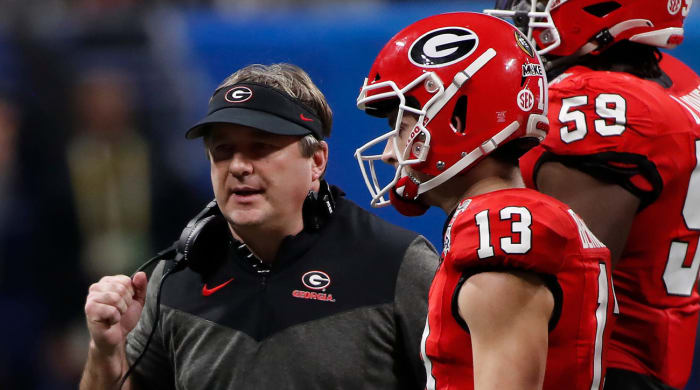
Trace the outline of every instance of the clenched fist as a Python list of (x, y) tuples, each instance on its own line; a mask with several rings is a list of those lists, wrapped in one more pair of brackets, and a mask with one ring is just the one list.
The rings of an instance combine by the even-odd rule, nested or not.
[(104, 277), (98, 282), (90, 286), (85, 308), (87, 323), (91, 338), (97, 350), (102, 354), (109, 355), (114, 353), (116, 349), (123, 346), (127, 335), (136, 325), (141, 315), (145, 301), (147, 285), (147, 278), (145, 272), (138, 272), (132, 279), (125, 275), (109, 276)]

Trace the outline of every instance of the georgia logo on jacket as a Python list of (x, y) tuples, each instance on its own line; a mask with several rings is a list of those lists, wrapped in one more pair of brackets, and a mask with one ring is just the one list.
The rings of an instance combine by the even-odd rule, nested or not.
[(293, 290), (291, 295), (296, 298), (329, 302), (336, 302), (332, 294), (325, 293), (326, 289), (331, 285), (331, 277), (325, 272), (316, 270), (306, 272), (302, 275), (301, 280), (302, 283), (306, 288), (315, 291)]

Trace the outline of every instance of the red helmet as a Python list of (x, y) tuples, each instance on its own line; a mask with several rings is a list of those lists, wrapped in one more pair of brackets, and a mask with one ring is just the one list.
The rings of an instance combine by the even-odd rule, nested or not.
[[(402, 213), (415, 215), (424, 212), (425, 206), (409, 211), (403, 203), (417, 200), (418, 196), (466, 170), (501, 145), (521, 137), (543, 138), (547, 127), (547, 80), (541, 60), (525, 36), (508, 22), (484, 14), (462, 12), (437, 15), (423, 19), (403, 29), (386, 44), (377, 57), (361, 90), (357, 103), (359, 108), (373, 116), (386, 116), (398, 107), (395, 128), (357, 149), (355, 154), (372, 197), (371, 205), (377, 208), (392, 203)], [(390, 141), (399, 162), (393, 178), (387, 185), (380, 185), (373, 162), (382, 158), (381, 154), (365, 155), (374, 145), (382, 145)], [(398, 145), (397, 136), (404, 112), (414, 113), (418, 119), (406, 145)], [(421, 183), (405, 171), (406, 165), (433, 178)], [(455, 126), (453, 120), (457, 115), (463, 125)], [(389, 194), (391, 203), (383, 197)]]
[(518, 27), (537, 43), (539, 54), (549, 54), (558, 56), (583, 55), (602, 49), (618, 41), (625, 40), (665, 48), (673, 48), (683, 41), (683, 24), (692, 4), (692, 0), (517, 0), (496, 0), (496, 9), (483, 11), (491, 15), (502, 17), (512, 17)]

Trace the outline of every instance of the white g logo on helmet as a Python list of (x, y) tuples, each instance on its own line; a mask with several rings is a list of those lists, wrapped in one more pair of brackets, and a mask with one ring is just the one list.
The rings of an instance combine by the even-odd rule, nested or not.
[(409, 58), (411, 62), (417, 66), (431, 68), (446, 66), (460, 61), (467, 57), (474, 52), (478, 46), (478, 36), (472, 31), (462, 27), (443, 27), (424, 34), (414, 42), (409, 50)]

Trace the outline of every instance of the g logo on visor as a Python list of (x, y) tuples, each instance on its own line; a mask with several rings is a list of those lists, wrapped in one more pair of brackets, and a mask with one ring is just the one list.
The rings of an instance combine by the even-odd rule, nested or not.
[(421, 67), (432, 68), (446, 66), (462, 60), (472, 54), (477, 47), (479, 40), (477, 35), (472, 31), (462, 27), (445, 27), (439, 29), (433, 30), (423, 35), (414, 42), (409, 51), (409, 58), (412, 63)]
[(320, 271), (310, 271), (303, 274), (302, 279), (302, 283), (308, 288), (314, 290), (321, 290), (329, 286), (331, 282), (329, 275), (324, 272)]
[(249, 100), (254, 95), (250, 88), (243, 86), (237, 86), (227, 91), (224, 97), (227, 102), (234, 103), (241, 103)]

